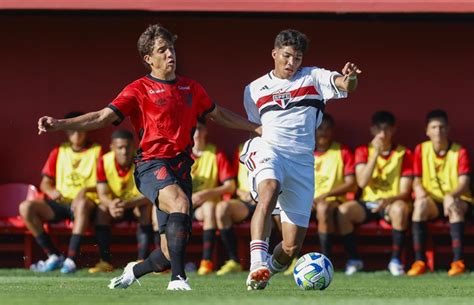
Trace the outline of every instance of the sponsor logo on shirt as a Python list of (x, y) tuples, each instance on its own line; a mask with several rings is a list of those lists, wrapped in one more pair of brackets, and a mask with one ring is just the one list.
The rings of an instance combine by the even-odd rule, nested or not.
[(149, 90), (149, 94), (158, 94), (166, 91), (164, 90), (166, 89), (159, 88), (161, 89), (151, 89)]
[(178, 86), (178, 89), (181, 90), (190, 90), (190, 86)]

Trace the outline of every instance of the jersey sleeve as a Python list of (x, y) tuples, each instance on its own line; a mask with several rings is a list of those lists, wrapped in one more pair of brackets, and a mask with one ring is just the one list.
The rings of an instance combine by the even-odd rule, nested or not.
[(319, 93), (323, 96), (324, 100), (346, 98), (348, 94), (344, 91), (338, 89), (335, 83), (335, 78), (342, 75), (335, 71), (330, 71), (325, 69), (314, 67), (311, 71), (311, 75), (316, 88), (320, 91)]
[(402, 162), (401, 176), (404, 177), (412, 177), (413, 175), (413, 154), (410, 149), (407, 149), (406, 147)]
[(196, 102), (197, 107), (197, 111), (198, 117), (204, 117), (209, 113), (213, 111), (216, 106), (214, 102), (211, 99), (208, 94), (205, 90), (199, 83), (195, 82), (194, 81), (193, 90), (194, 98), (193, 98)]
[(107, 107), (113, 110), (115, 114), (120, 118), (112, 123), (115, 125), (119, 125), (125, 118), (125, 117), (129, 116), (138, 109), (138, 100), (137, 98), (138, 94), (135, 89), (131, 85), (127, 85), (119, 94)]
[(420, 144), (416, 146), (413, 157), (413, 175), (416, 177), (422, 177), (422, 145)]
[(470, 173), (470, 162), (467, 150), (465, 148), (461, 148), (459, 152), (458, 161), (458, 174), (459, 176), (464, 175), (466, 175)]
[(46, 162), (43, 167), (42, 172), (42, 176), (47, 176), (53, 179), (55, 179), (56, 175), (56, 168), (57, 160), (59, 149), (59, 147), (55, 147), (50, 153)]
[(250, 121), (257, 124), (261, 124), (259, 112), (255, 102), (252, 97), (251, 94), (250, 86), (249, 85), (245, 87), (244, 94), (244, 107), (246, 111), (249, 122)]
[(360, 164), (366, 164), (368, 161), (368, 150), (367, 146), (360, 146), (356, 148), (355, 153), (355, 164), (356, 166)]
[(222, 183), (227, 180), (236, 178), (236, 173), (233, 169), (225, 154), (221, 151), (218, 151), (216, 155), (217, 159), (217, 165), (219, 178), (219, 182)]
[(107, 183), (107, 178), (105, 172), (103, 157), (101, 156), (100, 155), (97, 165), (97, 183)]
[(344, 167), (344, 176), (354, 175), (355, 173), (355, 167), (354, 156), (350, 149), (346, 146), (342, 146), (341, 150)]

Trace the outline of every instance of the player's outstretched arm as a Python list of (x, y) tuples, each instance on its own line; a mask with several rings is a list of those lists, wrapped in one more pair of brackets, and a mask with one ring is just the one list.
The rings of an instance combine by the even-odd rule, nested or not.
[(101, 110), (94, 112), (90, 112), (80, 116), (74, 118), (66, 119), (57, 119), (47, 116), (41, 117), (38, 121), (38, 134), (41, 134), (47, 132), (62, 130), (71, 130), (86, 131), (90, 130), (99, 129), (119, 119), (117, 115), (111, 108), (105, 108)]
[(220, 107), (216, 105), (214, 110), (208, 114), (208, 117), (218, 124), (228, 128), (239, 129), (248, 131), (253, 132), (261, 136), (261, 126), (257, 124), (251, 122), (237, 114), (234, 113), (226, 108)]
[(354, 91), (357, 87), (358, 83), (358, 75), (362, 73), (362, 71), (358, 68), (356, 64), (349, 62), (347, 62), (342, 70), (342, 76), (339, 76), (334, 79), (334, 83), (338, 89), (343, 91), (350, 92)]

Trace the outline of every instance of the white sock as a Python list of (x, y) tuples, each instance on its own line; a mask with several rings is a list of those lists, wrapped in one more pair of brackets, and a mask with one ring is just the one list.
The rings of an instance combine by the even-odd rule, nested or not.
[(288, 265), (284, 265), (278, 262), (272, 255), (268, 260), (268, 265), (269, 269), (272, 274), (275, 274), (279, 272), (285, 271), (288, 267)]
[(250, 269), (250, 270), (254, 270), (262, 266), (266, 266), (267, 265), (267, 261), (268, 251), (269, 246), (268, 242), (261, 240), (252, 240), (250, 243), (251, 264)]

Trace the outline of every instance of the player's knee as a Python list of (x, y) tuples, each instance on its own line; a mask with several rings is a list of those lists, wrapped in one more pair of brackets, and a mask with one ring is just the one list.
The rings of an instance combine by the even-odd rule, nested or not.
[(389, 216), (392, 221), (394, 221), (398, 222), (402, 221), (406, 214), (405, 208), (403, 204), (395, 204), (390, 207)]
[(33, 210), (33, 202), (28, 200), (21, 202), (19, 206), (19, 213), (22, 218), (26, 218), (30, 215)]
[(187, 199), (188, 198), (178, 198), (175, 202), (173, 206), (173, 210), (169, 211), (172, 212), (177, 212), (187, 214), (189, 213), (189, 203)]

